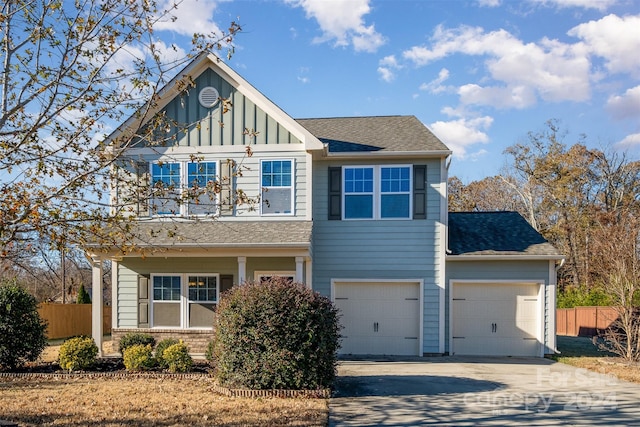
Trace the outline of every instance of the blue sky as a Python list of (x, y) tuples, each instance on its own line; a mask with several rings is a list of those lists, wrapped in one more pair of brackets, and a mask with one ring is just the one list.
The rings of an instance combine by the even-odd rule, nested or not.
[(244, 32), (235, 39), (235, 53), (228, 64), (293, 118), (377, 115), (415, 115), (454, 151), (450, 173), (468, 182), (499, 173), (505, 161), (504, 148), (526, 139), (527, 132), (542, 130), (547, 119), (557, 119), (568, 133), (564, 142), (572, 144), (585, 134), (590, 147), (626, 150), (632, 158), (640, 158), (640, 2), (636, 0), (454, 0), (450, 1), (330, 0), (236, 1), (184, 0), (176, 13), (177, 21), (160, 25), (158, 34), (167, 43), (183, 44), (186, 36), (196, 31), (206, 32), (225, 27), (233, 20), (241, 24)]

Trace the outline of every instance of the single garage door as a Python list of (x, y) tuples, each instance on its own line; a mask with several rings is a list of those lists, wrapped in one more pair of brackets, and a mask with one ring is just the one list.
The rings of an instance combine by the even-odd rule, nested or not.
[(342, 282), (334, 284), (334, 297), (335, 305), (341, 311), (342, 339), (341, 354), (411, 355), (420, 355), (420, 285), (416, 282), (383, 283), (371, 282)]
[(541, 320), (539, 295), (540, 285), (536, 284), (508, 283), (454, 283), (452, 289), (452, 354), (463, 355), (524, 356), (540, 356), (540, 338)]

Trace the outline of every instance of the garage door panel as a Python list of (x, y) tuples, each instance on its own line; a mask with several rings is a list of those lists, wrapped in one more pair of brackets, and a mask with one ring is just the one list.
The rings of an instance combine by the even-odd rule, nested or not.
[(413, 355), (419, 354), (420, 308), (420, 293), (419, 282), (385, 283), (347, 282), (334, 284), (334, 296), (336, 307), (341, 311), (342, 337), (343, 335), (341, 354), (380, 354)]
[(508, 283), (495, 284), (479, 283), (454, 283), (452, 290), (452, 354), (485, 355), (538, 356), (540, 343), (537, 338), (541, 315), (538, 294), (540, 285)]

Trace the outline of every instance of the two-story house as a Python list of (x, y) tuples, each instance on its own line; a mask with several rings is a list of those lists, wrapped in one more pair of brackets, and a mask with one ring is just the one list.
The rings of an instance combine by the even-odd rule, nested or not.
[[(447, 166), (451, 151), (414, 116), (293, 119), (214, 55), (200, 55), (161, 94), (150, 117), (164, 117), (163, 144), (140, 143), (127, 150), (118, 162), (112, 204), (132, 216), (131, 227), (136, 236), (136, 250), (125, 253), (107, 245), (90, 247), (94, 271), (93, 301), (101, 301), (101, 260), (112, 260), (112, 334), (115, 341), (127, 332), (140, 331), (162, 338), (169, 336), (184, 339), (195, 353), (201, 353), (212, 336), (213, 312), (221, 294), (232, 286), (277, 275), (291, 278), (332, 299), (342, 312), (342, 353), (410, 355), (445, 354), (543, 355), (555, 351), (555, 291), (556, 263), (563, 258), (515, 213), (447, 214)], [(93, 304), (93, 337), (102, 342), (101, 305)], [(141, 124), (135, 115), (112, 135), (112, 140)], [(187, 91), (177, 81), (187, 76), (195, 85)], [(194, 186), (202, 190), (197, 197), (188, 197)], [(140, 199), (130, 197), (143, 189)]]

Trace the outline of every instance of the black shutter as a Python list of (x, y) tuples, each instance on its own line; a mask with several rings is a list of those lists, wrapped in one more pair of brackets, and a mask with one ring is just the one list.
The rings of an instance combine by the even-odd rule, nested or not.
[(341, 220), (342, 215), (341, 208), (341, 193), (342, 183), (341, 174), (342, 170), (341, 167), (329, 167), (329, 194), (328, 217), (329, 220)]
[(150, 326), (149, 316), (150, 310), (150, 301), (149, 278), (144, 276), (138, 276), (138, 328), (149, 328)]
[(427, 186), (426, 165), (413, 165), (413, 172), (414, 176), (413, 183), (413, 219), (426, 219), (426, 190)]

